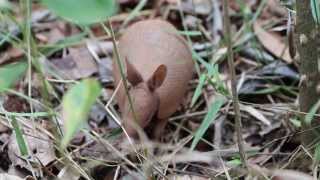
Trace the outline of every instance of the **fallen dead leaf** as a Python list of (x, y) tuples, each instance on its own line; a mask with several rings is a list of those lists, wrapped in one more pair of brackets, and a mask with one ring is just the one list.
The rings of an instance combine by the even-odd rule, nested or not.
[(10, 47), (9, 49), (5, 51), (0, 53), (0, 64), (7, 63), (7, 62), (15, 60), (22, 57), (24, 53), (23, 52), (22, 50), (14, 47)]
[(266, 30), (263, 29), (260, 22), (256, 21), (254, 24), (254, 30), (256, 34), (257, 37), (264, 47), (271, 53), (277, 57), (282, 59), (288, 63), (292, 63), (292, 60), (290, 56), (288, 47), (274, 34), (266, 31)]
[(52, 64), (53, 64), (60, 75), (60, 76), (65, 77), (65, 78), (74, 80), (77, 79), (84, 78), (88, 77), (97, 72), (98, 72), (98, 67), (90, 53), (86, 48), (70, 48), (69, 50), (69, 54), (62, 58), (56, 59), (51, 60)]
[[(40, 164), (46, 166), (50, 163), (55, 160), (56, 156), (55, 155), (55, 151), (53, 143), (51, 139), (45, 134), (41, 132), (27, 128), (25, 126), (24, 131), (25, 136), (24, 137), (28, 146), (29, 154), (30, 154), (34, 157), (32, 161), (36, 162), (38, 165), (40, 160)], [(17, 166), (25, 168), (29, 170), (30, 170), (30, 166), (28, 166), (26, 161), (20, 156), (20, 152), (19, 147), (17, 143), (16, 138), (14, 133), (12, 133), (12, 134), (9, 141), (8, 147), (8, 151), (9, 157), (12, 162), (13, 166)]]
[(268, 11), (273, 15), (280, 17), (286, 17), (287, 13), (287, 10), (282, 6), (281, 6), (279, 1), (277, 0), (268, 0), (267, 3), (267, 9), (266, 7), (267, 11)]
[(0, 133), (4, 133), (9, 131), (11, 129), (6, 125), (8, 124), (3, 122), (7, 122), (7, 121), (0, 117), (0, 122), (1, 120), (0, 125)]

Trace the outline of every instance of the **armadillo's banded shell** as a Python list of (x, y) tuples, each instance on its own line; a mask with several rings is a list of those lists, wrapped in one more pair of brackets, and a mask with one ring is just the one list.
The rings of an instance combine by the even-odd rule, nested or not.
[[(187, 89), (188, 82), (192, 77), (194, 66), (192, 59), (192, 55), (185, 41), (181, 36), (177, 34), (177, 31), (174, 26), (163, 20), (145, 20), (134, 24), (128, 28), (119, 41), (119, 53), (122, 60), (127, 59), (141, 74), (144, 80), (146, 80), (150, 78), (159, 65), (164, 64), (167, 68), (167, 75), (165, 80), (161, 87), (156, 91), (159, 93), (160, 101), (160, 106), (157, 118), (166, 118), (176, 111), (184, 96)], [(124, 89), (121, 87), (117, 97), (121, 107), (121, 103), (125, 97)], [(114, 65), (116, 72), (114, 75), (116, 84), (118, 84), (120, 80), (120, 73), (117, 73), (118, 69), (116, 65)]]

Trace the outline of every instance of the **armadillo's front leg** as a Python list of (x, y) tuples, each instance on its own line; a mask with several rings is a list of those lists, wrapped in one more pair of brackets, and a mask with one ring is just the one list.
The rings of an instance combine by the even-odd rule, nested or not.
[(155, 123), (154, 128), (152, 133), (153, 137), (154, 138), (158, 140), (159, 140), (162, 135), (163, 135), (165, 128), (166, 124), (167, 126), (168, 119), (157, 119), (153, 122)]

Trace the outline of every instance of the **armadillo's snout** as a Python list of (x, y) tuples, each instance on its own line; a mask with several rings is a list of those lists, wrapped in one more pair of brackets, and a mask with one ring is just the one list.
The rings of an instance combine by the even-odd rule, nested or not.
[(134, 88), (130, 90), (129, 94), (131, 95), (132, 105), (131, 107), (128, 99), (128, 101), (125, 105), (123, 116), (124, 127), (128, 134), (131, 135), (137, 134), (136, 133), (139, 128), (141, 130), (145, 128), (151, 121), (156, 112), (159, 102), (157, 95), (153, 93), (148, 92), (148, 89), (144, 88), (143, 84), (140, 86), (134, 87)]

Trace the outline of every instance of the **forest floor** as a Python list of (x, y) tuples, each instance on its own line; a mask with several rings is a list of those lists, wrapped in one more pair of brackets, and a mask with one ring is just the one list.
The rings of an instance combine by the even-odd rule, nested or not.
[[(119, 10), (108, 19), (109, 23), (92, 25), (88, 27), (78, 26), (58, 17), (39, 2), (33, 2), (29, 22), (24, 21), (23, 11), (18, 1), (10, 1), (11, 7), (10, 12), (0, 11), (0, 170), (8, 179), (37, 179), (95, 179), (99, 180), (124, 179), (181, 179), (185, 180), (220, 179), (281, 179), (286, 180), (293, 176), (299, 179), (311, 179), (313, 154), (300, 143), (301, 129), (298, 107), (298, 87), (300, 78), (297, 63), (293, 60), (291, 51), (292, 31), (294, 20), (294, 5), (289, 1), (282, 3), (276, 0), (229, 0), (229, 6), (236, 77), (242, 123), (243, 142), (250, 174), (243, 165), (239, 155), (232, 102), (230, 76), (227, 58), (227, 48), (224, 38), (222, 0), (166, 0), (158, 1), (118, 0)], [(135, 22), (151, 18), (160, 18), (172, 23), (187, 40), (191, 48), (197, 72), (189, 83), (188, 91), (181, 106), (171, 117), (160, 140), (149, 139), (123, 144), (116, 141), (122, 136), (118, 120), (121, 114), (113, 97), (115, 88), (112, 75), (113, 41), (110, 24), (117, 40), (126, 29)], [(83, 110), (80, 102), (87, 98), (84, 90), (74, 94), (76, 98), (73, 102), (73, 106), (66, 110), (63, 102), (66, 95), (72, 87), (87, 78), (97, 80), (102, 88), (98, 99), (91, 109), (87, 120), (82, 129), (73, 136), (67, 149), (60, 149), (61, 136), (64, 132), (65, 126), (71, 126), (65, 123), (66, 113), (79, 114), (75, 119), (85, 116), (86, 103)], [(16, 83), (9, 89), (1, 89), (12, 81)], [(31, 31), (23, 30), (22, 23), (27, 23)], [(73, 130), (79, 126), (71, 123)]]

